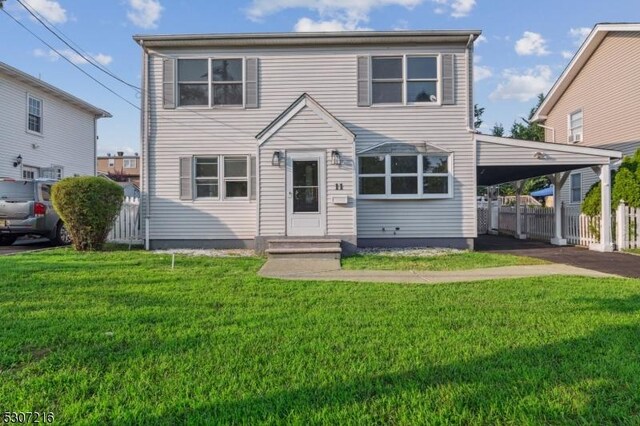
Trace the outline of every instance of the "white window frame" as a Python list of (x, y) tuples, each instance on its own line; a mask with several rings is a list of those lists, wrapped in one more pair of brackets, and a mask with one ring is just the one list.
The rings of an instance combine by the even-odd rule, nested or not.
[[(223, 199), (228, 200), (249, 200), (251, 193), (251, 185), (250, 181), (251, 177), (251, 171), (250, 156), (246, 155), (224, 155), (219, 157), (222, 159), (222, 169), (223, 195)], [(246, 166), (246, 173), (244, 177), (231, 177), (227, 178), (225, 175), (225, 158), (242, 158), (244, 157)], [(226, 191), (226, 182), (247, 182), (247, 196), (241, 197), (235, 197), (227, 196)]]
[[(193, 57), (176, 57), (174, 74), (175, 100), (176, 109), (246, 109), (246, 56), (218, 57), (207, 57), (195, 56)], [(242, 104), (237, 105), (213, 104), (213, 93), (212, 64), (213, 60), (231, 60), (238, 59), (242, 60)], [(207, 60), (208, 78), (207, 84), (208, 88), (208, 100), (207, 104), (197, 105), (180, 105), (179, 86), (181, 83), (188, 84), (206, 84), (202, 82), (179, 81), (179, 60)]]
[[(582, 108), (574, 111), (568, 114), (567, 118), (567, 122), (568, 130), (567, 132), (569, 141), (573, 143), (573, 138), (575, 134), (581, 134), (581, 140), (584, 140), (584, 112)], [(581, 118), (582, 124), (578, 127), (572, 127), (572, 117), (579, 113), (583, 116)], [(580, 131), (576, 132), (577, 129), (580, 129)]]
[[(448, 199), (453, 198), (453, 176), (454, 154), (449, 152), (435, 152), (407, 154), (405, 153), (369, 154), (365, 153), (358, 155), (357, 174), (356, 182), (358, 199)], [(416, 177), (417, 183), (417, 194), (391, 194), (391, 176), (397, 177), (408, 176)], [(417, 173), (391, 173), (391, 156), (406, 156), (417, 157)], [(380, 157), (385, 156), (385, 174), (360, 174), (359, 159), (365, 157)], [(425, 173), (423, 169), (423, 157), (431, 155), (446, 155), (448, 159), (447, 165), (448, 173)], [(385, 194), (360, 194), (360, 177), (385, 177)], [(437, 194), (424, 194), (423, 178), (428, 176), (439, 177), (448, 177), (447, 193)]]
[[(252, 176), (251, 159), (251, 155), (243, 154), (227, 154), (223, 155), (197, 155), (193, 156), (192, 171), (192, 188), (194, 201), (209, 201), (214, 200), (221, 201), (225, 200), (230, 201), (253, 201), (256, 199), (251, 197), (252, 191), (257, 183), (253, 183), (254, 176)], [(246, 178), (238, 177), (226, 178), (224, 172), (225, 158), (245, 158), (247, 167), (246, 172)], [(197, 159), (215, 159), (218, 161), (218, 172), (216, 177), (208, 177), (196, 178), (196, 171)], [(198, 179), (208, 180), (217, 179), (218, 187), (218, 193), (216, 197), (198, 197), (197, 192), (197, 183)], [(247, 182), (247, 197), (228, 197), (226, 194), (226, 181), (232, 181)]]
[[(126, 158), (124, 159), (123, 160), (123, 169), (133, 169), (137, 168), (137, 159), (133, 158)], [(127, 165), (128, 163), (131, 164), (130, 162), (133, 162), (133, 166), (129, 165), (128, 167)]]
[[(26, 165), (24, 165), (23, 164), (21, 173), (22, 179), (36, 179), (40, 177), (40, 170), (38, 167)], [(25, 172), (34, 174), (33, 175), (33, 177), (25, 177)]]
[[(42, 136), (44, 129), (44, 101), (42, 98), (35, 96), (30, 93), (27, 93), (26, 112), (26, 132), (35, 135)], [(40, 116), (39, 114), (40, 124), (40, 131), (31, 130), (29, 127), (30, 107), (30, 101), (33, 100), (39, 102)]]
[(115, 167), (115, 159), (111, 157), (109, 158), (108, 159), (108, 167)]
[[(442, 100), (441, 85), (442, 80), (441, 69), (441, 54), (431, 53), (399, 54), (386, 53), (384, 54), (377, 54), (369, 56), (369, 68), (370, 72), (369, 85), (370, 101), (372, 107), (388, 107), (411, 106), (425, 107), (442, 106)], [(373, 85), (374, 81), (373, 74), (373, 62), (374, 58), (401, 58), (402, 62), (402, 103), (373, 103)], [(432, 57), (436, 58), (437, 76), (436, 80), (437, 98), (437, 102), (408, 102), (407, 97), (408, 81), (433, 81), (433, 79), (408, 79), (408, 58), (414, 57)], [(382, 80), (378, 79), (377, 81), (383, 81), (396, 82), (400, 79)]]
[[(583, 200), (582, 190), (583, 186), (583, 178), (582, 173), (573, 173), (570, 175), (569, 184), (569, 193), (570, 203), (574, 204), (579, 203), (581, 203)], [(574, 176), (578, 176), (580, 184), (578, 190), (579, 188), (579, 199), (575, 200), (573, 196), (574, 191), (573, 184), (573, 180)]]
[[(192, 164), (192, 184), (193, 200), (219, 200), (221, 196), (220, 173), (221, 166), (220, 161), (220, 155), (199, 155), (193, 157)], [(215, 177), (212, 176), (200, 177), (197, 176), (197, 159), (216, 159), (217, 163), (217, 173)], [(218, 187), (217, 195), (213, 197), (203, 196), (198, 196), (197, 190), (197, 186), (198, 180), (212, 180), (214, 179), (217, 181)]]

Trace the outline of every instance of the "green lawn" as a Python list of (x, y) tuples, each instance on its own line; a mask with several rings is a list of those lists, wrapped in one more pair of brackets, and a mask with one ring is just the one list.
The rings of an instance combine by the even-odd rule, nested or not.
[(548, 263), (542, 260), (528, 257), (481, 252), (456, 252), (448, 254), (442, 254), (428, 257), (412, 256), (392, 256), (381, 254), (359, 254), (342, 258), (342, 266), (345, 269), (403, 270), (415, 270), (448, 271), (505, 266), (538, 265)]
[(442, 285), (415, 285), (282, 281), (260, 278), (255, 274), (264, 260), (257, 258), (177, 258), (175, 271), (170, 269), (170, 257), (137, 251), (82, 255), (61, 249), (0, 259), (0, 411), (53, 411), (59, 423), (105, 424), (318, 423), (343, 424), (493, 424), (640, 423), (640, 280), (553, 277)]
[(632, 254), (636, 254), (640, 255), (640, 248), (636, 249), (631, 249), (625, 250), (628, 252)]

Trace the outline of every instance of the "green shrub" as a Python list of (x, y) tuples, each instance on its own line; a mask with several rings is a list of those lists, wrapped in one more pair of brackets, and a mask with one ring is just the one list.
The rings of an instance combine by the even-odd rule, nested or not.
[(124, 197), (124, 191), (120, 186), (109, 180), (99, 177), (71, 177), (62, 180), (54, 185), (52, 189), (51, 198), (54, 208), (63, 221), (71, 235), (74, 247), (77, 251), (101, 250), (111, 228), (114, 220), (119, 214)]
[[(612, 188), (611, 204), (612, 211), (616, 209), (621, 200), (631, 207), (640, 208), (640, 148), (633, 155), (624, 158), (620, 167), (617, 172), (612, 172)], [(586, 195), (581, 207), (581, 211), (588, 216), (595, 216), (600, 214), (601, 204), (601, 198), (600, 183), (596, 182), (589, 190)]]

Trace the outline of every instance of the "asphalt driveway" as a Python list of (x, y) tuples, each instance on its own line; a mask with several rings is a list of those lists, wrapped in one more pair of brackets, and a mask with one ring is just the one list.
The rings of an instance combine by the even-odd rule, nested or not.
[(53, 247), (53, 244), (48, 240), (43, 238), (41, 239), (24, 239), (20, 238), (13, 245), (9, 246), (0, 246), (0, 256), (5, 255), (13, 254), (37, 250), (45, 248)]
[(520, 240), (507, 236), (482, 235), (477, 238), (475, 245), (476, 251), (482, 251), (511, 254), (536, 258), (551, 262), (563, 264), (631, 278), (640, 278), (640, 256), (617, 252), (609, 253), (594, 252), (582, 247), (568, 246), (560, 247), (537, 241)]

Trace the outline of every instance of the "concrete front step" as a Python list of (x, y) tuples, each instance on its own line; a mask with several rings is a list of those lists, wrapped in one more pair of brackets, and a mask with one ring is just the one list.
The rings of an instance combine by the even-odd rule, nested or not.
[(269, 241), (269, 248), (265, 251), (270, 258), (304, 258), (327, 259), (339, 259), (342, 251), (341, 246), (341, 240), (337, 239), (315, 239), (278, 239)]

